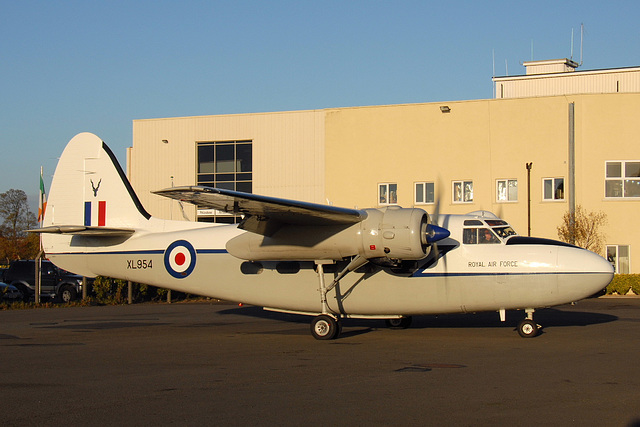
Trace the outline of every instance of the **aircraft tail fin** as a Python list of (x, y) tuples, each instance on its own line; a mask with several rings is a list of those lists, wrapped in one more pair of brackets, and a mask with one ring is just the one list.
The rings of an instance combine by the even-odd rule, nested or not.
[(144, 228), (151, 216), (142, 205), (111, 150), (100, 138), (90, 133), (82, 133), (77, 135), (69, 142), (60, 158), (52, 183), (42, 229), (33, 230), (47, 235), (56, 234), (77, 234), (96, 237), (132, 234), (136, 228)]

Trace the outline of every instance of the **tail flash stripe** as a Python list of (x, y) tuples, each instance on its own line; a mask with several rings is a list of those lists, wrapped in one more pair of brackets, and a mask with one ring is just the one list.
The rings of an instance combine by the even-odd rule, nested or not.
[(98, 204), (98, 226), (105, 226), (106, 220), (106, 201), (99, 201)]
[(147, 219), (151, 219), (151, 215), (145, 210), (143, 206), (130, 183), (121, 167), (117, 161), (115, 156), (109, 147), (103, 142), (102, 145), (103, 150), (107, 153), (117, 171), (120, 176), (123, 183), (129, 193), (130, 196), (141, 215)]
[(85, 202), (84, 213), (84, 225), (87, 226), (91, 226), (91, 203), (92, 202), (89, 201)]

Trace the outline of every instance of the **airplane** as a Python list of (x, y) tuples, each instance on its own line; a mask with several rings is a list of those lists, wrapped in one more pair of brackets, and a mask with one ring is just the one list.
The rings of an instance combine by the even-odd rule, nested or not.
[(610, 262), (595, 253), (559, 241), (519, 236), (507, 222), (484, 210), (465, 215), (438, 215), (435, 219), (422, 209), (393, 206), (367, 209), (352, 209), (199, 186), (172, 187), (154, 192), (155, 194), (242, 216), (239, 225), (166, 220), (153, 217), (146, 211), (109, 147), (96, 135), (81, 132), (70, 141), (61, 156), (54, 175), (42, 228), (30, 230), (42, 234), (43, 248), (49, 259), (61, 268), (89, 277), (102, 275), (189, 293), (260, 306), (268, 310), (312, 316), (311, 335), (318, 340), (335, 339), (341, 332), (341, 321), (346, 318), (384, 319), (391, 328), (407, 328), (415, 315), (496, 311), (504, 323), (506, 310), (524, 310), (526, 315), (516, 328), (521, 337), (535, 337), (542, 327), (533, 321), (534, 310), (578, 301), (603, 291), (614, 275)]

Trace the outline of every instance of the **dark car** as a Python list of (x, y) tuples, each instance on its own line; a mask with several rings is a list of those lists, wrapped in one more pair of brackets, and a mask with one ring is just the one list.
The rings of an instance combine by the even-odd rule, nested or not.
[[(45, 260), (41, 260), (41, 295), (50, 295), (57, 296), (61, 301), (66, 302), (74, 300), (82, 291), (82, 277), (78, 275), (70, 273), (57, 267), (52, 262)], [(24, 301), (28, 301), (35, 293), (35, 260), (18, 260), (12, 262), (9, 268), (3, 272), (3, 282), (14, 286), (22, 293)]]
[(15, 286), (0, 282), (0, 301), (6, 301), (11, 302), (23, 299), (23, 295)]

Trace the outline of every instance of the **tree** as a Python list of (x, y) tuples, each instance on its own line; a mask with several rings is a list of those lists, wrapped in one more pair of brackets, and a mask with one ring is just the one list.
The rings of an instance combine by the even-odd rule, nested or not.
[(576, 205), (575, 213), (566, 212), (563, 217), (563, 223), (557, 229), (560, 240), (586, 249), (596, 253), (602, 254), (604, 243), (604, 235), (600, 229), (607, 224), (607, 215), (603, 212), (589, 212), (580, 205)]
[(12, 189), (0, 194), (0, 219), (2, 222), (0, 225), (0, 259), (8, 261), (12, 259), (27, 258), (32, 258), (36, 256), (39, 248), (39, 245), (37, 236), (30, 236), (25, 231), (36, 226), (36, 216), (29, 209), (25, 192), (21, 190)]

